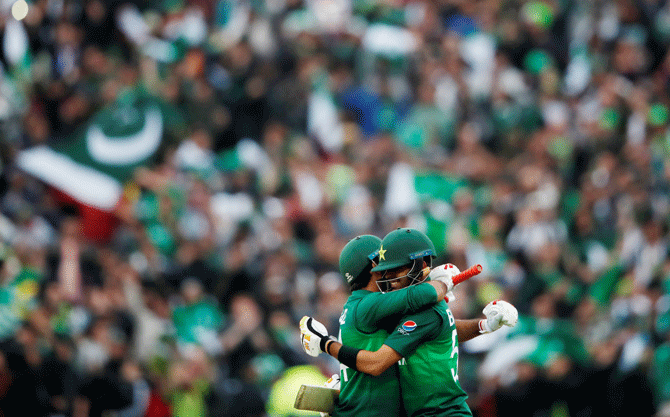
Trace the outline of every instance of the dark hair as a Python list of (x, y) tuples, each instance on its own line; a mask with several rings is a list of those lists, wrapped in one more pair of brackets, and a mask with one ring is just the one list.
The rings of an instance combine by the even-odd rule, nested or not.
[[(350, 287), (351, 291), (359, 290), (367, 286), (372, 276), (371, 274), (372, 264), (370, 261), (367, 266), (363, 270), (353, 281)], [(367, 277), (367, 279), (364, 278)]]

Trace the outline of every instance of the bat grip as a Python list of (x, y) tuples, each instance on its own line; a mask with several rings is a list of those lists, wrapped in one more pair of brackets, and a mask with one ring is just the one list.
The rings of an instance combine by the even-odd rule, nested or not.
[(476, 275), (482, 272), (482, 267), (479, 263), (467, 269), (456, 275), (452, 279), (454, 285), (459, 284)]
[[(482, 270), (482, 265), (478, 264), (469, 268), (454, 276), (452, 279), (454, 286), (461, 283), (474, 276), (479, 274)], [(450, 302), (448, 296), (444, 298), (446, 302)]]

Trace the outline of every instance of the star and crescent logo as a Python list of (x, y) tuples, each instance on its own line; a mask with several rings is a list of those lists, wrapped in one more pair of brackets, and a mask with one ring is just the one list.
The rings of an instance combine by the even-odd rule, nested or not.
[[(86, 132), (86, 143), (89, 155), (96, 161), (102, 164), (120, 166), (138, 163), (154, 154), (162, 142), (164, 124), (161, 110), (156, 106), (148, 106), (145, 111), (143, 128), (139, 131), (125, 136), (108, 136), (103, 130), (98, 123), (91, 123)], [(138, 117), (129, 110), (122, 109), (117, 111), (118, 124), (125, 125), (129, 124), (133, 117)]]
[(385, 252), (388, 250), (384, 250), (382, 245), (379, 251), (380, 260), (385, 260)]

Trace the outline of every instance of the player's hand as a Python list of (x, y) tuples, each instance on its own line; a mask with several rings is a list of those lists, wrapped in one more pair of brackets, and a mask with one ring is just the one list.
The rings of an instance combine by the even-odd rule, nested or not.
[(511, 327), (515, 326), (518, 320), (518, 313), (516, 308), (511, 304), (502, 300), (496, 300), (491, 302), (482, 310), (487, 319), (482, 319), (479, 323), (480, 333), (489, 333), (498, 330), (504, 325)]
[(300, 320), (301, 343), (306, 353), (316, 358), (321, 352), (326, 352), (326, 343), (330, 340), (335, 340), (334, 338), (328, 335), (328, 332), (324, 325), (311, 317), (305, 316)]
[[(340, 375), (338, 374), (333, 374), (324, 384), (325, 387), (334, 389), (339, 390), (340, 390)], [(327, 417), (331, 415), (323, 412), (320, 412), (320, 417)]]
[(437, 267), (433, 268), (429, 274), (430, 279), (436, 281), (440, 281), (446, 284), (447, 288), (447, 292), (451, 292), (454, 287), (453, 279), (452, 278), (460, 273), (460, 271), (455, 265), (448, 263), (450, 264), (444, 264)]

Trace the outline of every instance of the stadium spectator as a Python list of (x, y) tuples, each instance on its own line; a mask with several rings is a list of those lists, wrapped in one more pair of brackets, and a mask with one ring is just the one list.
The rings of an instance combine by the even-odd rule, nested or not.
[[(542, 0), (185, 1), (40, 0), (29, 2), (27, 16), (11, 15), (17, 1), (0, 4), (0, 376), (0, 408), (5, 415), (77, 415), (119, 410), (127, 415), (160, 415), (223, 410), (231, 415), (262, 415), (258, 403), (269, 401), (268, 414), (289, 414), (273, 385), (286, 386), (304, 363), (295, 329), (299, 318), (308, 314), (329, 325), (336, 321), (347, 291), (334, 277), (341, 248), (355, 234), (383, 235), (397, 227), (420, 228), (435, 242), (439, 263), (484, 264), (484, 275), (462, 285), (450, 307), (458, 319), (474, 318), (489, 300), (502, 297), (520, 309), (518, 331), (480, 337), (462, 345), (460, 378), (475, 414), (494, 415), (492, 404), (500, 400), (499, 415), (519, 404), (519, 393), (551, 387), (548, 402), (524, 401), (517, 414), (602, 411), (608, 415), (628, 412), (632, 395), (650, 407), (636, 413), (668, 415), (666, 368), (670, 295), (668, 249), (669, 228), (670, 2)], [(256, 399), (244, 410), (221, 407), (241, 391)], [(337, 364), (325, 357), (314, 362), (325, 376), (337, 371)], [(588, 393), (586, 386), (602, 390), (595, 398), (568, 399), (568, 392)], [(195, 324), (187, 319), (197, 309), (207, 310), (210, 322)], [(97, 400), (103, 387), (113, 394), (106, 403)]]

